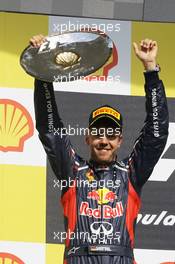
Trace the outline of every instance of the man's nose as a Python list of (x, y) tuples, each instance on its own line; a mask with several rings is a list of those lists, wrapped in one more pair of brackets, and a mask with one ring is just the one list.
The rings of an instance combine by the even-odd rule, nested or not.
[(100, 135), (100, 144), (102, 144), (107, 145), (108, 143), (108, 137), (107, 139), (106, 135), (102, 135), (101, 137)]

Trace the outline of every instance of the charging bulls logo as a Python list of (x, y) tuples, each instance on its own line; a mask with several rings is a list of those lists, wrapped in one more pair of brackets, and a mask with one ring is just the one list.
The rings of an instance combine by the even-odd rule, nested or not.
[(13, 100), (7, 99), (0, 99), (0, 150), (4, 152), (10, 151), (21, 152), (23, 151), (24, 143), (26, 140), (32, 136), (34, 131), (33, 122), (31, 117), (29, 113), (24, 106), (23, 106), (19, 103)]
[(25, 264), (25, 262), (24, 262), (16, 256), (12, 254), (4, 252), (0, 252), (0, 263), (5, 264)]
[(88, 194), (87, 198), (90, 199), (97, 200), (98, 202), (98, 204), (106, 204), (110, 202), (115, 202), (113, 201), (117, 199), (117, 198), (116, 194), (108, 189), (106, 188), (101, 188), (103, 189), (93, 190), (90, 192)]

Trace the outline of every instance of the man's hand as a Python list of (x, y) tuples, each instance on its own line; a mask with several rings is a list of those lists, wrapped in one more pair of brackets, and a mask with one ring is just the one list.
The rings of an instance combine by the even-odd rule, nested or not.
[(158, 49), (157, 42), (149, 39), (145, 39), (140, 42), (140, 48), (134, 41), (133, 45), (136, 56), (140, 59), (144, 66), (145, 70), (154, 70), (156, 66), (156, 60)]
[(31, 46), (38, 48), (36, 47), (40, 47), (45, 41), (46, 40), (44, 36), (40, 34), (40, 35), (33, 36), (29, 41), (30, 45), (33, 45)]

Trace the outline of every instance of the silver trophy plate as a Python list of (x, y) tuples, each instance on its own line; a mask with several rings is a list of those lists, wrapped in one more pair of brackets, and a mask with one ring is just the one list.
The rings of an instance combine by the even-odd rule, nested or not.
[(113, 47), (113, 43), (111, 39), (106, 35), (95, 32), (67, 32), (60, 35), (48, 36), (43, 44), (38, 48), (31, 46), (27, 47), (22, 53), (20, 59), (20, 63), (24, 70), (30, 75), (36, 78), (44, 81), (53, 82), (70, 81), (77, 80), (86, 76), (94, 72), (103, 66), (109, 58), (112, 52)]

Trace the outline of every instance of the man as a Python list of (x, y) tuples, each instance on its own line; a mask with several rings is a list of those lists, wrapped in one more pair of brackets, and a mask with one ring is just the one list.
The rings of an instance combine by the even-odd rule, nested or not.
[[(64, 127), (58, 113), (52, 84), (37, 80), (35, 80), (35, 91), (34, 95), (36, 119), (36, 127), (39, 132), (39, 137), (44, 147), (55, 175), (60, 180), (67, 180), (67, 185), (62, 191), (62, 195), (61, 199), (64, 210), (65, 227), (67, 234), (65, 253), (64, 260), (64, 264), (131, 264), (135, 263), (133, 253), (135, 224), (140, 205), (141, 189), (150, 176), (166, 144), (168, 133), (168, 114), (166, 98), (162, 81), (158, 78), (158, 70), (156, 62), (158, 47), (156, 42), (148, 39), (141, 40), (140, 47), (135, 43), (133, 44), (136, 56), (140, 59), (143, 64), (145, 69), (146, 117), (144, 125), (130, 155), (120, 163), (117, 159), (117, 152), (122, 142), (122, 117), (118, 110), (107, 105), (101, 106), (91, 112), (89, 119), (89, 132), (86, 138), (86, 142), (90, 149), (91, 161), (87, 161), (77, 155), (71, 145), (68, 135), (62, 135), (58, 133), (54, 133), (54, 127), (58, 131), (62, 131)], [(44, 37), (41, 35), (31, 38), (30, 43), (37, 47), (43, 43)]]

